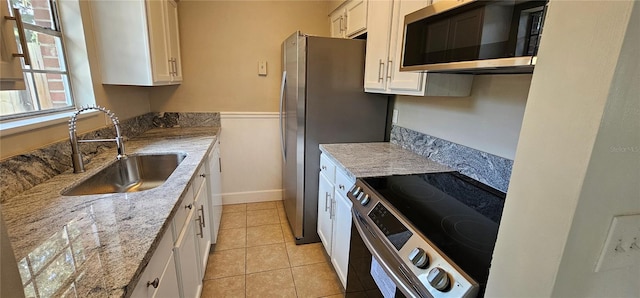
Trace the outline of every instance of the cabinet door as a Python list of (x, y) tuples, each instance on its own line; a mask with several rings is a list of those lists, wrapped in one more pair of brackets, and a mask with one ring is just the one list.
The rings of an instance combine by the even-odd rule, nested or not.
[(161, 84), (170, 82), (172, 73), (170, 60), (172, 59), (169, 52), (168, 27), (166, 21), (166, 9), (167, 9), (165, 1), (146, 0), (146, 4), (147, 18), (149, 34), (149, 43), (151, 59), (151, 66), (153, 79), (153, 83), (157, 83)]
[(177, 279), (177, 273), (173, 255), (173, 252), (170, 258), (167, 262), (163, 272), (162, 277), (156, 290), (153, 296), (154, 297), (162, 298), (179, 297), (179, 289)]
[(400, 72), (400, 66), (402, 59), (402, 53), (404, 41), (404, 18), (406, 14), (410, 13), (428, 6), (428, 1), (417, 1), (413, 0), (409, 1), (405, 0), (399, 1), (394, 1), (389, 54), (388, 68), (389, 66), (388, 88), (393, 94), (414, 95), (423, 95), (424, 93), (426, 74), (409, 72)]
[(331, 33), (331, 37), (339, 38), (343, 38), (344, 36), (344, 9), (341, 8), (336, 10), (330, 15)]
[(368, 3), (368, 16), (369, 20), (367, 30), (367, 39), (365, 65), (364, 86), (366, 92), (382, 93), (386, 93), (387, 60), (388, 56), (389, 44), (390, 25), (392, 8), (392, 1), (372, 1)]
[(192, 209), (187, 217), (187, 222), (181, 232), (175, 245), (174, 251), (176, 259), (176, 266), (179, 278), (179, 284), (182, 295), (180, 297), (189, 298), (194, 298), (200, 295), (202, 285), (198, 268), (198, 255), (195, 236), (195, 224), (194, 216), (197, 211)]
[(172, 71), (172, 83), (178, 83), (182, 81), (181, 61), (180, 48), (180, 43), (178, 21), (178, 3), (173, 0), (167, 0), (166, 4), (168, 35), (168, 42), (170, 66), (170, 70)]
[[(177, 288), (178, 284), (175, 272), (175, 266), (173, 254), (173, 237), (166, 232), (162, 237), (156, 249), (143, 272), (131, 296), (135, 298), (142, 297), (161, 297), (165, 294), (176, 293), (172, 296), (177, 298), (178, 294)], [(164, 289), (174, 289), (174, 293)], [(168, 272), (172, 268), (174, 273)], [(154, 286), (155, 279), (158, 282)]]
[(347, 275), (348, 271), (349, 255), (352, 218), (351, 212), (352, 202), (347, 198), (343, 196), (340, 192), (336, 191), (335, 195), (333, 231), (332, 250), (331, 261), (338, 276), (344, 287), (346, 288)]
[(209, 170), (208, 183), (209, 181), (210, 208), (211, 234), (211, 239), (212, 243), (216, 243), (221, 220), (222, 208), (221, 172), (219, 143), (216, 144), (208, 158)]
[(318, 201), (318, 218), (317, 231), (322, 242), (328, 254), (331, 255), (332, 242), (331, 244), (332, 236), (332, 210), (331, 212), (334, 189), (333, 191), (333, 184), (321, 173), (319, 176)]
[(365, 31), (367, 28), (367, 0), (351, 0), (346, 4), (345, 9), (345, 24), (346, 22), (345, 35), (347, 37), (353, 37), (358, 34)]
[(211, 222), (210, 222), (208, 190), (207, 184), (203, 182), (197, 194), (195, 203), (196, 207), (196, 213), (194, 216), (194, 221), (198, 248), (200, 280), (204, 279), (204, 275), (211, 245)]
[(9, 11), (8, 3), (4, 1), (0, 5), (0, 21), (1, 25), (0, 30), (0, 69), (2, 70), (0, 73), (0, 90), (12, 90), (25, 89), (26, 87), (22, 70), (20, 57), (14, 57), (13, 54), (18, 52), (16, 40), (14, 34), (15, 21), (4, 18), (10, 16)]

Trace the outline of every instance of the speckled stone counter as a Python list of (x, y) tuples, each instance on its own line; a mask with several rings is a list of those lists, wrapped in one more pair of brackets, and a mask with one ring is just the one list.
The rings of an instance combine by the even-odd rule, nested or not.
[(333, 144), (321, 144), (319, 149), (334, 161), (345, 169), (355, 178), (410, 174), (436, 172), (453, 171), (451, 168), (425, 158), (394, 144), (385, 142), (377, 143), (355, 143)]
[(69, 170), (22, 193), (3, 202), (2, 210), (26, 291), (33, 290), (34, 280), (38, 285), (39, 296), (118, 297), (130, 295), (160, 240), (163, 233), (169, 229), (172, 217), (187, 191), (189, 183), (214, 143), (220, 128), (210, 127), (197, 128), (159, 128), (150, 130), (138, 137), (126, 142), (127, 154), (171, 153), (176, 152), (187, 153), (186, 157), (162, 186), (142, 192), (78, 196), (61, 196), (62, 192), (102, 169), (115, 158), (115, 149), (98, 155), (85, 165), (86, 173), (74, 174)]

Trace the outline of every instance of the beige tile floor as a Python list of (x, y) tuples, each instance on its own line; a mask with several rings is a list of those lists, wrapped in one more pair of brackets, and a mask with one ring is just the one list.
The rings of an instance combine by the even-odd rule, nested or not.
[(296, 245), (284, 212), (284, 208), (281, 201), (231, 205), (224, 205), (217, 243), (212, 250), (205, 273), (202, 297), (343, 297), (343, 290), (340, 282), (321, 243)]

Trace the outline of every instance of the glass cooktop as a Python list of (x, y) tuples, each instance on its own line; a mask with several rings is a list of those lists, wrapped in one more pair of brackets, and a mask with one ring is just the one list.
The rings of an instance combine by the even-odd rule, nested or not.
[(487, 279), (493, 250), (497, 236), (498, 228), (504, 204), (505, 194), (457, 172), (421, 174), (367, 178), (361, 179), (391, 204), (412, 223), (415, 227), (463, 270), (480, 284), (483, 289)]

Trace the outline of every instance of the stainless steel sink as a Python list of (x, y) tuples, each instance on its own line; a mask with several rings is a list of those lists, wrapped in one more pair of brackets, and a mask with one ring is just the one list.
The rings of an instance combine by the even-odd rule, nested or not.
[(114, 193), (124, 193), (148, 190), (162, 185), (169, 177), (186, 156), (184, 153), (171, 153), (173, 154), (149, 155), (129, 155), (126, 159), (116, 160), (105, 168), (74, 187), (69, 189), (62, 193), (62, 195), (69, 196), (101, 194)]

